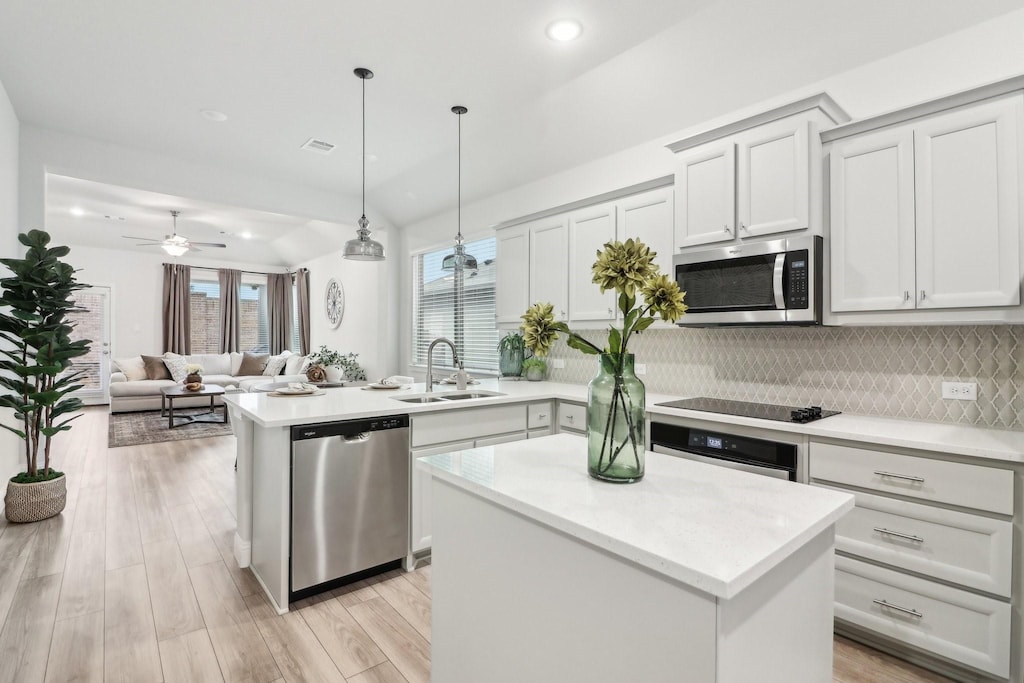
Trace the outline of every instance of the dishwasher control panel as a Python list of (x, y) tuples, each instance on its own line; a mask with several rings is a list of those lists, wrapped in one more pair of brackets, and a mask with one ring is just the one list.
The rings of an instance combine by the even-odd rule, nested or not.
[(336, 436), (352, 436), (364, 433), (406, 428), (410, 425), (409, 415), (404, 414), (371, 418), (295, 426), (291, 428), (291, 441), (299, 441)]

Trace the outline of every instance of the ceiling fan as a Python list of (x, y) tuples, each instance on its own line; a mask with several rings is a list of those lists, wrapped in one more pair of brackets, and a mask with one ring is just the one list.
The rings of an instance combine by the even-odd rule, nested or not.
[(143, 237), (122, 236), (127, 239), (143, 240), (144, 242), (135, 246), (160, 246), (167, 253), (172, 256), (180, 256), (189, 251), (201, 251), (198, 246), (221, 248), (226, 248), (226, 244), (218, 243), (194, 242), (183, 236), (176, 234), (176, 220), (181, 211), (170, 210), (174, 223), (172, 235), (168, 235), (162, 240)]

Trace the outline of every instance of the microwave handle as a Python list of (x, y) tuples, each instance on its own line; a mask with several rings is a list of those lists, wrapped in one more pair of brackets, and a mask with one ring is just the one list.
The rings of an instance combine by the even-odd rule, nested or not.
[(773, 278), (773, 287), (775, 304), (776, 310), (784, 310), (786, 306), (784, 287), (784, 274), (786, 258), (786, 253), (776, 253)]

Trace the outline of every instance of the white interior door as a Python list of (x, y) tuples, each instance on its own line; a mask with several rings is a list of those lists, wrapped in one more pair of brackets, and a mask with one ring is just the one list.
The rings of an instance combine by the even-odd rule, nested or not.
[(75, 326), (71, 336), (72, 340), (88, 339), (92, 341), (90, 352), (73, 360), (73, 369), (85, 371), (79, 381), (84, 387), (74, 394), (86, 404), (104, 404), (109, 402), (109, 381), (111, 369), (111, 326), (110, 321), (111, 301), (111, 291), (109, 287), (101, 286), (93, 286), (76, 292), (73, 297), (78, 307), (85, 309), (68, 316)]

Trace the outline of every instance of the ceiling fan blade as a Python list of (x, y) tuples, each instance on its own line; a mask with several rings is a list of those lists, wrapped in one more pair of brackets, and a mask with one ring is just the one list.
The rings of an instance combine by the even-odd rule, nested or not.
[(198, 245), (207, 247), (226, 248), (226, 244), (216, 243), (209, 243), (189, 241), (189, 245)]
[(165, 246), (165, 244), (161, 242), (150, 242), (148, 243), (142, 243), (134, 245), (135, 246), (152, 246), (161, 247)]
[(191, 251), (203, 251), (194, 245), (196, 244), (194, 243), (188, 243), (190, 244), (186, 245), (188, 250)]
[(151, 238), (144, 237), (128, 236), (123, 235), (122, 237), (126, 239), (141, 240), (155, 242), (161, 242), (163, 241)]

